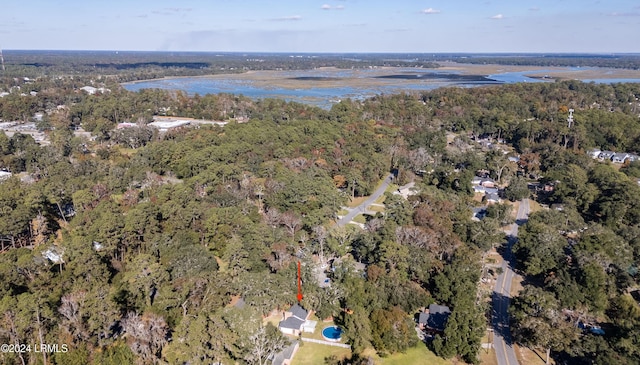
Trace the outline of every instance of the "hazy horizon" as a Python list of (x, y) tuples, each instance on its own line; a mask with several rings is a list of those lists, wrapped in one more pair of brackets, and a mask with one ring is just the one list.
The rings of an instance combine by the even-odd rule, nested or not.
[(515, 3), (504, 0), (478, 2), (470, 0), (448, 1), (441, 0), (420, 2), (401, 0), (391, 2), (379, 0), (262, 1), (254, 0), (237, 1), (223, 0), (214, 1), (188, 0), (178, 2), (169, 0), (128, 2), (123, 0), (107, 2), (68, 0), (56, 1), (34, 0), (4, 4), (0, 20), (0, 47), (11, 50), (156, 51), (197, 52), (298, 53), (554, 53), (618, 54), (640, 53), (640, 44), (630, 40), (640, 29), (640, 4), (630, 0), (596, 1), (559, 0), (526, 0)]
[(287, 55), (291, 54), (308, 55), (428, 55), (446, 55), (469, 56), (512, 56), (516, 57), (521, 56), (525, 57), (530, 56), (600, 56), (613, 56), (617, 55), (640, 56), (640, 52), (506, 52), (406, 52), (319, 52), (311, 51), (307, 52), (289, 51), (275, 51), (271, 52), (265, 51), (224, 51), (218, 50), (204, 51), (182, 50), (177, 51), (173, 50), (137, 50), (133, 49), (129, 50), (115, 49), (12, 49), (0, 49), (1, 51), (5, 52), (98, 52), (147, 53), (174, 53), (215, 54), (260, 54)]

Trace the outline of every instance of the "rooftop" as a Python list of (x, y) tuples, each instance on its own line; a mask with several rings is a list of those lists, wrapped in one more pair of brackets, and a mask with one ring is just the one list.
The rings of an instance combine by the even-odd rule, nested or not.
[(308, 315), (308, 311), (303, 308), (298, 304), (294, 304), (288, 311), (288, 312), (292, 313), (292, 316), (304, 320), (306, 319)]
[(305, 322), (305, 320), (292, 316), (280, 322), (279, 325), (280, 328), (286, 328), (300, 330), (302, 326)]
[(284, 365), (286, 360), (291, 360), (293, 357), (298, 348), (298, 343), (299, 342), (295, 341), (285, 348), (280, 352), (275, 355), (272, 360), (272, 365)]
[(451, 312), (448, 306), (433, 304), (429, 305), (429, 311), (428, 315), (427, 326), (434, 329), (439, 330), (444, 330), (447, 321), (451, 313)]
[(171, 121), (155, 121), (147, 125), (157, 128), (161, 130), (168, 130), (170, 129), (188, 125), (190, 124), (190, 121), (186, 120), (175, 120)]

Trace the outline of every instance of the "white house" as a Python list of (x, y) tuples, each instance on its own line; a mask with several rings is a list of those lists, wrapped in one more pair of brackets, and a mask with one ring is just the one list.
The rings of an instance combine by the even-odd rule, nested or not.
[(85, 86), (80, 88), (80, 90), (82, 90), (86, 92), (91, 95), (95, 94), (97, 92), (97, 88), (90, 86)]
[(165, 132), (172, 129), (173, 129), (189, 125), (191, 122), (188, 120), (175, 120), (171, 121), (155, 121), (148, 124), (148, 125), (156, 128), (160, 130), (158, 131)]
[(617, 163), (623, 163), (629, 158), (629, 154), (625, 153), (615, 153), (611, 158), (612, 162)]
[(102, 93), (110, 92), (110, 89), (105, 88), (103, 87), (97, 88), (90, 86), (85, 86), (80, 88), (80, 90), (82, 90), (86, 92), (91, 95), (93, 95), (99, 92)]
[(309, 320), (310, 313), (299, 305), (297, 303), (288, 310), (284, 312), (283, 319), (278, 326), (282, 333), (290, 335), (297, 336), (303, 332), (313, 333), (318, 322)]
[(587, 153), (591, 158), (596, 159), (598, 158), (600, 153), (602, 152), (600, 149), (596, 148), (590, 150), (588, 150)]
[(611, 160), (612, 156), (616, 153), (612, 151), (602, 151), (598, 154), (598, 158), (601, 160)]

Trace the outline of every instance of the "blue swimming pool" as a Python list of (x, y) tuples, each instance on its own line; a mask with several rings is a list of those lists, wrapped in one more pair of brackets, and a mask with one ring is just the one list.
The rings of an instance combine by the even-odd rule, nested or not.
[(322, 334), (325, 340), (332, 341), (340, 341), (341, 339), (342, 330), (340, 327), (334, 326), (330, 326), (323, 329)]

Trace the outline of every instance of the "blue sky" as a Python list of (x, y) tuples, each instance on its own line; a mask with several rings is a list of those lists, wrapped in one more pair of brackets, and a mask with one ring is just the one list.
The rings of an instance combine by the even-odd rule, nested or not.
[(172, 51), (271, 52), (399, 52), (433, 53), (440, 52), (547, 52), (640, 53), (640, 1), (634, 0), (445, 0), (429, 1), (401, 0), (289, 0), (271, 1), (249, 0), (22, 0), (3, 1), (0, 12), (0, 47), (6, 49), (132, 50)]

